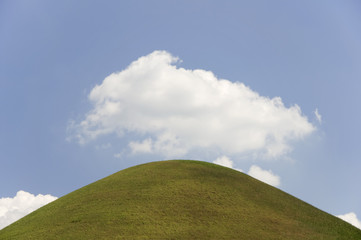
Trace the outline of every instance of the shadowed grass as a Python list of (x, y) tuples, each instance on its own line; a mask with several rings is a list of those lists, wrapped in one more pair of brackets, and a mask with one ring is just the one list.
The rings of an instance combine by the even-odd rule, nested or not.
[(41, 208), (0, 231), (0, 239), (303, 239), (361, 239), (361, 231), (347, 223), (283, 192), (237, 171), (206, 162), (179, 160), (156, 162), (140, 165), (123, 170), (73, 192)]

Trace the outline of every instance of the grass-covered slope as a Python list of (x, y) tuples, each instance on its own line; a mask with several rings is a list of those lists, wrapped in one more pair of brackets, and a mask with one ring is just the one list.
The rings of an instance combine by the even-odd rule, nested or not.
[(138, 239), (289, 239), (361, 239), (361, 231), (349, 224), (333, 216), (319, 210), (279, 190), (234, 170), (205, 162), (191, 161), (164, 161), (150, 163), (128, 168), (73, 192), (43, 207), (0, 231), (0, 239)]

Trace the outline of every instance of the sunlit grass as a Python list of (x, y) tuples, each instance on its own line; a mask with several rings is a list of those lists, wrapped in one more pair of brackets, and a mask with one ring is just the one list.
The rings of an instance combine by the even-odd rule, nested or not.
[(179, 160), (148, 163), (123, 170), (69, 194), (45, 206), (6, 228), (0, 231), (0, 239), (348, 239), (361, 239), (361, 231), (347, 223), (331, 215), (321, 211), (275, 188), (263, 183), (237, 171), (205, 162)]

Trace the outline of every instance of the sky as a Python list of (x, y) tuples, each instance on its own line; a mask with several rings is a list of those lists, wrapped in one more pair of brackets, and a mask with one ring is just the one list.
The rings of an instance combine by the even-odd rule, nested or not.
[(12, 1), (0, 0), (0, 229), (13, 221), (39, 207), (79, 188), (123, 169), (143, 163), (168, 159), (193, 159), (217, 163), (244, 172), (361, 228), (361, 148), (360, 143), (361, 123), (361, 3), (355, 0), (293, 1), (159, 1)]

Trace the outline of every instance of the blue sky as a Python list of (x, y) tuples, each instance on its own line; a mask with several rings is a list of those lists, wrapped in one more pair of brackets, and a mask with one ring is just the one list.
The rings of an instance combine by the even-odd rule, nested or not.
[[(361, 149), (360, 145), (361, 99), (361, 6), (360, 1), (342, 1), (303, 1), (298, 3), (287, 1), (64, 1), (0, 1), (0, 162), (0, 198), (13, 198), (20, 189), (34, 195), (47, 194), (58, 197), (117, 171), (140, 163), (171, 158), (190, 158), (213, 162), (217, 160), (250, 174), (252, 166), (270, 172), (280, 180), (279, 188), (323, 210), (335, 215), (353, 212), (361, 219), (361, 194), (359, 187), (361, 180)], [(212, 120), (225, 123), (229, 128), (218, 128), (232, 141), (227, 145), (211, 137), (206, 147), (193, 139), (202, 141), (208, 132), (185, 122), (189, 117), (197, 123), (207, 118), (195, 111), (180, 112), (180, 107), (167, 108), (151, 101), (137, 102), (149, 87), (158, 86), (157, 90), (177, 94), (171, 83), (182, 78), (182, 69), (189, 73), (189, 79), (176, 82), (180, 93), (177, 100), (172, 97), (160, 99), (174, 107), (193, 96), (201, 96), (205, 102), (222, 103), (220, 108), (215, 108)], [(98, 86), (108, 85), (102, 81), (112, 73), (119, 73), (110, 88), (124, 86), (117, 83), (133, 82), (132, 91), (122, 95), (124, 99), (117, 103), (134, 110), (135, 114), (111, 115), (109, 125), (93, 121), (93, 130), (104, 130), (106, 126), (108, 132), (91, 139), (80, 125), (91, 114), (101, 110), (101, 100), (95, 96), (91, 102), (90, 93)], [(166, 153), (163, 146), (156, 143), (168, 134), (181, 142), (172, 154)], [(249, 130), (269, 136), (255, 140), (255, 145), (242, 145), (240, 133)], [(170, 81), (163, 85), (156, 76), (145, 83), (140, 74), (159, 73), (167, 73)], [(262, 154), (271, 147), (261, 140), (270, 140), (274, 145), (287, 147), (273, 157)], [(232, 93), (223, 98), (211, 97), (222, 89), (221, 79), (226, 79)], [(181, 116), (175, 124), (155, 117), (161, 114)], [(251, 109), (261, 109), (261, 102), (271, 109), (262, 119)], [(144, 56), (145, 63), (134, 71), (127, 66)], [(262, 120), (262, 124), (249, 126), (242, 124), (245, 116), (252, 116), (251, 122)], [(141, 128), (139, 114), (148, 122), (153, 120), (160, 124), (157, 128), (146, 124)], [(251, 102), (239, 96), (256, 94), (256, 108), (250, 107)], [(301, 111), (289, 118), (286, 112), (298, 105)], [(213, 73), (215, 77), (196, 77), (195, 68), (202, 73)], [(146, 68), (150, 62), (163, 67), (154, 72)], [(183, 102), (187, 110), (196, 109), (193, 101)], [(212, 78), (215, 86), (208, 91), (205, 82)], [(277, 97), (281, 98), (283, 107), (270, 102)], [(239, 134), (227, 134), (227, 129), (239, 129)], [(180, 59), (172, 63), (164, 61), (163, 57)], [(277, 124), (265, 129), (274, 117)], [(278, 128), (285, 134), (280, 136), (273, 131)], [(157, 50), (162, 50), (160, 56), (152, 58)], [(88, 139), (81, 143), (76, 134)], [(318, 120), (315, 114), (316, 108), (322, 119)], [(109, 90), (100, 93), (109, 98)], [(247, 89), (240, 90), (239, 83)], [(215, 125), (207, 125), (211, 130)]]

